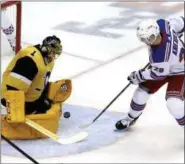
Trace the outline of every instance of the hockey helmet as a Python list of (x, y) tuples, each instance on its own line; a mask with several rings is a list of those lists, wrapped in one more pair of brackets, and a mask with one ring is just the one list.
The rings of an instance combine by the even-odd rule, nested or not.
[(52, 52), (55, 56), (55, 57), (59, 57), (57, 56), (61, 55), (62, 51), (62, 47), (60, 39), (54, 35), (53, 36), (49, 36), (44, 39), (42, 45), (42, 51), (46, 52), (49, 56)]
[(150, 20), (145, 20), (141, 22), (140, 23), (137, 28), (137, 37), (143, 42), (149, 45), (150, 45), (155, 41), (157, 37), (160, 33), (160, 29), (158, 24), (157, 24), (156, 20), (148, 19)]

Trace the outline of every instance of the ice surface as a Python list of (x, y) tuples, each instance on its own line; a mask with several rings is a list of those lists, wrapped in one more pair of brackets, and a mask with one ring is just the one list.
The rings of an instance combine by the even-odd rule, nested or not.
[[(123, 12), (128, 9), (110, 6), (113, 2), (94, 2), (89, 3), (77, 2), (23, 2), (23, 12), (22, 39), (24, 43), (31, 44), (40, 43), (45, 36), (54, 34), (60, 37), (63, 43), (64, 51), (63, 55), (58, 59), (51, 77), (51, 81), (57, 80), (63, 78), (72, 78), (73, 82), (73, 91), (71, 96), (66, 103), (70, 106), (72, 114), (74, 108), (81, 106), (82, 113), (74, 112), (70, 120), (61, 120), (61, 130), (58, 134), (65, 135), (80, 130), (73, 125), (79, 124), (82, 120), (79, 116), (72, 121), (81, 120), (74, 124), (71, 121), (75, 114), (77, 115), (86, 114), (85, 119), (82, 117), (85, 122), (90, 120), (112, 100), (128, 82), (126, 79), (129, 73), (145, 66), (148, 61), (147, 49), (137, 40), (134, 29), (117, 28), (112, 28), (107, 22), (106, 28), (99, 30), (108, 33), (113, 33), (122, 37), (114, 38), (98, 36), (94, 36), (98, 29), (91, 30), (92, 35), (72, 32), (56, 28), (69, 21), (84, 22), (80, 27), (83, 28), (92, 27), (106, 19), (118, 19), (123, 17)], [(136, 87), (132, 85), (127, 89), (113, 105), (109, 108), (107, 113), (101, 117), (100, 121), (88, 129), (89, 133), (88, 144), (87, 141), (73, 146), (72, 145), (65, 147), (70, 153), (63, 152), (57, 152), (61, 147), (50, 140), (36, 141), (25, 141), (34, 143), (34, 148), (39, 150), (41, 146), (48, 149), (47, 155), (44, 159), (44, 154), (37, 154), (33, 152), (32, 153), (40, 163), (85, 163), (89, 162), (94, 163), (131, 163), (133, 162), (158, 163), (162, 162), (167, 163), (184, 163), (184, 130), (178, 126), (175, 120), (169, 113), (166, 107), (165, 100), (165, 86), (150, 98), (144, 113), (133, 128), (129, 132), (112, 133), (113, 126), (113, 122), (117, 120), (117, 115), (110, 118), (109, 112), (120, 112), (124, 113), (128, 111), (129, 106), (132, 95)], [(17, 151), (9, 147), (4, 148), (14, 155), (2, 154), (2, 163), (24, 163), (30, 161), (24, 157), (20, 157)], [(23, 146), (27, 152), (33, 145), (30, 144), (26, 145), (21, 141), (17, 141), (19, 145)], [(153, 11), (135, 11), (142, 16), (149, 12), (151, 16), (156, 16)], [(1, 67), (5, 68), (9, 59), (5, 58), (1, 62)], [(109, 142), (102, 140), (96, 140), (97, 136), (104, 137), (108, 136)], [(173, 7), (169, 3), (162, 6)], [(184, 11), (180, 11), (177, 15), (183, 15)], [(90, 110), (95, 107), (96, 114)], [(62, 133), (62, 128), (67, 130)], [(56, 155), (57, 157), (51, 156), (52, 153)], [(172, 10), (169, 14), (175, 14)], [(164, 13), (169, 12), (166, 9)], [(133, 18), (135, 22), (139, 21)], [(44, 148), (42, 151), (47, 152)], [(80, 111), (79, 107), (76, 111)]]

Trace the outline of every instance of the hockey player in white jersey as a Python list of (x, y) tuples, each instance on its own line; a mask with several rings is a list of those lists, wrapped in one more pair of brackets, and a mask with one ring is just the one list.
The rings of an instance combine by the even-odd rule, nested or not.
[(184, 44), (179, 37), (185, 32), (184, 20), (185, 21), (184, 17), (179, 17), (166, 20), (162, 19), (156, 20), (147, 20), (143, 21), (138, 25), (137, 30), (137, 35), (140, 40), (148, 45), (149, 49), (149, 55), (150, 67), (145, 70), (141, 70), (133, 72), (128, 76), (128, 80), (133, 84), (138, 85), (138, 86), (133, 96), (128, 113), (123, 119), (118, 121), (115, 126), (119, 130), (125, 129), (133, 125), (142, 113), (150, 96), (160, 89), (163, 85), (167, 83), (166, 100), (166, 104), (169, 111), (175, 119), (179, 125), (184, 126), (185, 123), (184, 106), (184, 58), (185, 49), (184, 48)]

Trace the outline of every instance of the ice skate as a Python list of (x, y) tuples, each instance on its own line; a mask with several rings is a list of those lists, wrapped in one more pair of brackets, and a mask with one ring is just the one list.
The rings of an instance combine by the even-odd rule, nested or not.
[(128, 114), (125, 116), (126, 117), (118, 121), (115, 125), (115, 126), (117, 130), (121, 130), (126, 129), (135, 124), (136, 120), (140, 117), (134, 118), (133, 118)]

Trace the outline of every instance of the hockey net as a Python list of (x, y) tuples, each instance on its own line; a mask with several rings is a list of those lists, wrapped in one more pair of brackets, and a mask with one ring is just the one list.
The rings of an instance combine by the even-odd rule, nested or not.
[[(22, 6), (21, 1), (1, 1), (1, 54), (2, 56), (11, 55), (15, 55), (15, 52), (17, 52), (20, 50), (21, 46), (21, 12)], [(13, 50), (8, 40), (10, 38), (11, 38), (12, 30), (14, 34), (12, 36), (14, 36), (15, 49)], [(5, 35), (5, 33), (7, 34), (9, 35)], [(11, 25), (13, 26), (10, 26)]]

